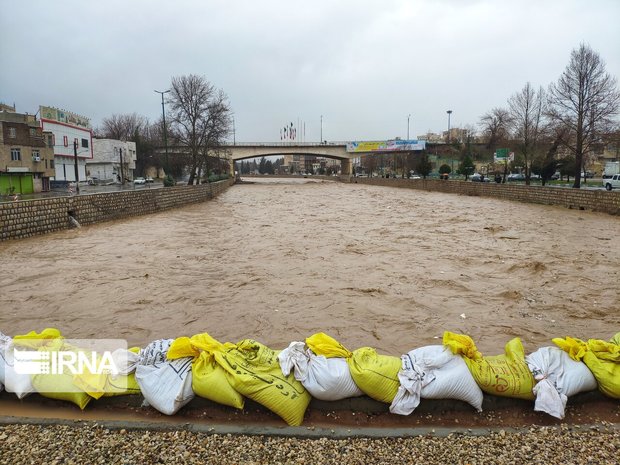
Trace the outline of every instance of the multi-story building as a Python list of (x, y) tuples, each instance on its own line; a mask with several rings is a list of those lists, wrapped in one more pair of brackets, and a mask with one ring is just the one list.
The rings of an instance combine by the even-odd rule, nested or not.
[(86, 162), (87, 175), (92, 179), (96, 179), (105, 182), (121, 182), (121, 180), (133, 180), (137, 156), (135, 142), (110, 139), (99, 139), (95, 138), (93, 141), (93, 159)]
[(16, 113), (14, 108), (3, 104), (0, 109), (0, 195), (25, 194), (36, 193), (49, 190), (50, 184), (50, 177), (54, 175), (54, 154), (52, 146), (52, 133), (42, 131), (40, 123), (33, 115)]
[(50, 131), (53, 135), (55, 181), (76, 181), (76, 166), (79, 181), (86, 181), (86, 161), (93, 159), (92, 144), (92, 131), (88, 118), (63, 110), (51, 107), (40, 106), (41, 127), (45, 131)]

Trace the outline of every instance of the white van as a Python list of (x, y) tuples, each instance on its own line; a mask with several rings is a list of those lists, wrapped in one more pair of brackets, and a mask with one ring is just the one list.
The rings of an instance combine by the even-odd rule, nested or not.
[(603, 179), (603, 186), (609, 191), (610, 191), (615, 188), (615, 189), (619, 189), (620, 187), (620, 174), (614, 174), (611, 178), (605, 179)]

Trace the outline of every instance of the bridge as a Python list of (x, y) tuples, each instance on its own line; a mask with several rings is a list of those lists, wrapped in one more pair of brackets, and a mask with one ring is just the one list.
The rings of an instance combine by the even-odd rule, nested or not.
[[(336, 159), (341, 161), (341, 170), (342, 174), (352, 174), (352, 167), (351, 160), (360, 156), (359, 152), (355, 153), (347, 152), (347, 142), (341, 142), (307, 143), (291, 142), (269, 143), (257, 143), (245, 142), (225, 145), (221, 148), (227, 153), (227, 157), (230, 161), (231, 169), (231, 173), (234, 173), (234, 163), (239, 160), (260, 157), (291, 155), (306, 155)], [(181, 146), (172, 146), (167, 149), (170, 155), (185, 153), (186, 149)], [(165, 149), (162, 147), (156, 149), (156, 153), (164, 155)]]
[[(351, 160), (358, 158), (363, 154), (372, 153), (390, 153), (416, 151), (423, 150), (426, 146), (424, 141), (410, 140), (390, 140), (390, 141), (346, 142), (315, 142), (305, 143), (293, 142), (255, 143), (247, 142), (230, 144), (222, 146), (230, 163), (231, 174), (234, 173), (234, 163), (239, 160), (260, 157), (291, 155), (304, 155), (322, 157), (340, 160), (341, 164), (341, 173), (345, 175), (352, 175), (352, 165)], [(172, 155), (186, 153), (187, 149), (181, 146), (168, 147), (168, 153)], [(164, 154), (165, 150), (161, 147), (155, 150), (159, 154)], [(352, 147), (354, 151), (348, 151), (347, 146)]]
[(304, 155), (328, 158), (340, 160), (342, 174), (352, 174), (352, 167), (351, 160), (361, 155), (348, 152), (346, 142), (326, 143), (301, 143), (283, 142), (281, 143), (242, 143), (224, 146), (230, 155), (231, 163), (234, 167), (234, 162), (239, 160), (258, 157), (289, 155)]

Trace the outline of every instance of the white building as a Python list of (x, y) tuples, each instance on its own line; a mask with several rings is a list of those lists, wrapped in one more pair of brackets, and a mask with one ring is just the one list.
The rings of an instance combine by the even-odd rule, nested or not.
[(92, 145), (92, 132), (89, 119), (79, 115), (52, 107), (39, 106), (41, 126), (43, 131), (48, 131), (52, 133), (52, 141), (54, 152), (54, 165), (55, 173), (53, 179), (61, 181), (75, 181), (76, 158), (79, 181), (86, 181), (86, 161), (93, 158)]
[(135, 142), (129, 142), (111, 139), (94, 139), (93, 140), (93, 158), (87, 161), (86, 167), (89, 178), (96, 178), (100, 181), (105, 182), (120, 181), (122, 177), (126, 180), (133, 180), (137, 156)]

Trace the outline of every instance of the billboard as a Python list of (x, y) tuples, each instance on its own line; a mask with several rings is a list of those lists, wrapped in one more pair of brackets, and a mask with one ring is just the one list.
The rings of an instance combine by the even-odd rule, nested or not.
[(66, 124), (86, 128), (90, 128), (90, 122), (88, 118), (63, 110), (52, 107), (40, 106), (39, 110), (40, 112), (40, 117), (43, 119), (51, 120)]
[(494, 159), (495, 163), (506, 163), (509, 161), (514, 161), (514, 152), (510, 152), (508, 148), (500, 148), (502, 149), (497, 149), (495, 153), (494, 154)]
[(355, 153), (380, 152), (407, 151), (420, 151), (425, 149), (426, 141), (416, 140), (398, 140), (366, 141), (358, 141), (348, 142), (346, 148), (347, 152)]

